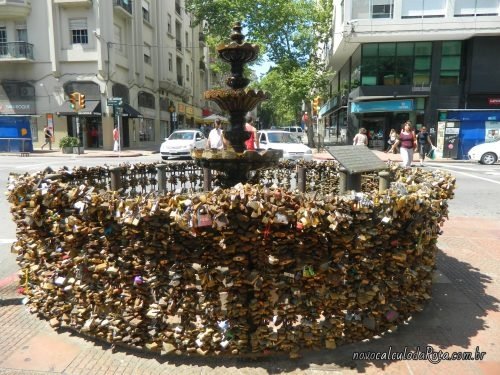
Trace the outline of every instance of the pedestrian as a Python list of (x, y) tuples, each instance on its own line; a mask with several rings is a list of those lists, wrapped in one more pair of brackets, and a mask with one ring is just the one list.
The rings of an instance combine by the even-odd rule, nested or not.
[(114, 143), (113, 150), (114, 152), (118, 152), (120, 149), (120, 141), (119, 143), (120, 138), (119, 131), (117, 126), (115, 126), (113, 132), (113, 137)]
[(245, 131), (249, 132), (250, 133), (250, 137), (245, 141), (245, 146), (247, 150), (255, 151), (255, 150), (259, 148), (259, 141), (257, 135), (257, 130), (253, 125), (254, 121), (253, 116), (247, 114), (246, 118)]
[(417, 135), (417, 142), (420, 159), (420, 166), (424, 166), (424, 160), (426, 155), (430, 150), (430, 149), (435, 147), (432, 143), (429, 133), (428, 134), (427, 129), (424, 125), (420, 131)]
[(411, 167), (414, 151), (416, 151), (417, 146), (414, 132), (412, 128), (412, 125), (410, 121), (406, 121), (404, 124), (399, 137), (398, 146), (400, 147), (400, 151), (402, 159), (402, 167)]
[(41, 147), (42, 151), (47, 144), (49, 145), (49, 150), (52, 150), (52, 133), (51, 129), (47, 126), (46, 125), (43, 131), (44, 131), (44, 136), (45, 142)]
[(97, 126), (93, 126), (91, 129), (90, 133), (92, 142), (92, 145), (97, 148), (98, 146), (98, 133)]
[(389, 136), (388, 142), (389, 146), (387, 152), (396, 154), (397, 152), (398, 154), (398, 149), (397, 144), (398, 138), (397, 131), (396, 133), (395, 129), (391, 129)]
[(220, 150), (224, 149), (223, 134), (221, 127), (221, 121), (220, 119), (216, 119), (214, 125), (214, 127), (210, 132), (208, 136), (207, 144), (207, 148), (210, 149), (215, 149)]
[(357, 146), (362, 145), (368, 146), (368, 138), (366, 134), (367, 132), (365, 128), (360, 128), (358, 133), (353, 139), (353, 145)]

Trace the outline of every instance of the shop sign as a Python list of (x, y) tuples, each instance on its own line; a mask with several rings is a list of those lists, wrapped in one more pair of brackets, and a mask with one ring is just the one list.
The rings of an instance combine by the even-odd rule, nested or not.
[(488, 98), (488, 103), (489, 105), (493, 105), (500, 106), (500, 98)]
[(186, 112), (186, 107), (184, 103), (178, 103), (177, 107), (177, 111), (178, 113), (183, 114)]
[(414, 111), (414, 103), (412, 99), (407, 100), (392, 100), (382, 101), (360, 102), (351, 102), (351, 113), (359, 113), (382, 112), (395, 112)]
[(33, 102), (17, 102), (13, 103), (9, 101), (0, 101), (0, 114), (33, 114), (35, 113), (34, 104)]

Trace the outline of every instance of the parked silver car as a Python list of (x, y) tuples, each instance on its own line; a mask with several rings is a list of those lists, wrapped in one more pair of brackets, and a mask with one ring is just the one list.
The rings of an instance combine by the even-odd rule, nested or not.
[(172, 133), (161, 145), (160, 149), (161, 159), (166, 160), (172, 157), (191, 157), (191, 151), (195, 148), (203, 149), (206, 145), (207, 139), (201, 131), (197, 130), (177, 130)]

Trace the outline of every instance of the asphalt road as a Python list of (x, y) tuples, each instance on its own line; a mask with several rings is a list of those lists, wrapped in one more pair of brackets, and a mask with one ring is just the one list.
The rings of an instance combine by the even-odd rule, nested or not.
[[(490, 166), (468, 163), (441, 163), (429, 162), (427, 168), (436, 168), (448, 170), (457, 178), (456, 198), (450, 201), (450, 215), (500, 218), (500, 164)], [(117, 158), (79, 158), (75, 155), (67, 157), (34, 157), (24, 158), (17, 156), (0, 156), (0, 181), (1, 191), (6, 192), (8, 177), (11, 172), (17, 173), (34, 172), (50, 167), (54, 169), (64, 166), (71, 167), (80, 166), (117, 165), (121, 163), (147, 163), (159, 161), (159, 156), (155, 154), (141, 157)], [(7, 202), (5, 193), (0, 195), (0, 281), (6, 277), (12, 275), (17, 269), (14, 255), (10, 253), (10, 247), (15, 238), (16, 229), (10, 214), (10, 208)]]

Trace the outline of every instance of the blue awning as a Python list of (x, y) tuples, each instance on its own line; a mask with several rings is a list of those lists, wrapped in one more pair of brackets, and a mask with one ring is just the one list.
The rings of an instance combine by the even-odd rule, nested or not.
[(392, 100), (380, 101), (358, 102), (351, 102), (351, 113), (359, 113), (382, 112), (405, 112), (414, 110), (414, 104), (413, 99), (408, 99), (404, 100)]

